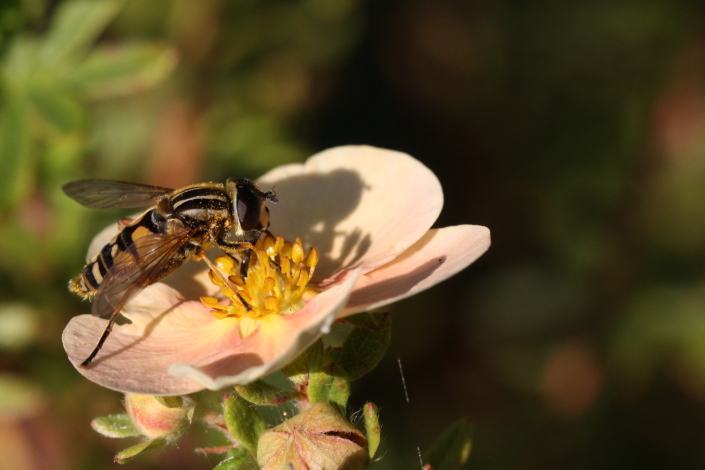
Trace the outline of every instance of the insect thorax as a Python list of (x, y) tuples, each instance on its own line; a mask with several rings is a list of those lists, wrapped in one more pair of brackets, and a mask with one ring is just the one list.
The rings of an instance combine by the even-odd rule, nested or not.
[(214, 186), (195, 186), (183, 189), (176, 192), (169, 197), (169, 201), (174, 214), (182, 220), (187, 221), (191, 219), (207, 222), (226, 220), (232, 218), (232, 203), (228, 195), (222, 187)]

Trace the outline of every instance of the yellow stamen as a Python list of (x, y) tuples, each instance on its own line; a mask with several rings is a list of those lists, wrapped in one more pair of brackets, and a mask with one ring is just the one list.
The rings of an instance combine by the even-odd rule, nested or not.
[(304, 264), (308, 267), (313, 269), (318, 263), (319, 259), (317, 251), (315, 248), (311, 248), (311, 249), (304, 262)]
[(222, 278), (216, 274), (212, 271), (208, 271), (210, 272), (208, 274), (211, 281), (211, 282), (220, 287), (223, 287), (224, 285)]
[(302, 288), (306, 286), (308, 283), (310, 279), (309, 275), (307, 271), (302, 271), (296, 284), (297, 286)]
[(267, 310), (274, 311), (278, 311), (279, 309), (279, 302), (276, 297), (270, 296), (264, 299), (264, 306)]
[(216, 318), (220, 320), (228, 317), (228, 312), (223, 310), (211, 310), (211, 314)]
[(217, 299), (213, 297), (200, 297), (201, 302), (205, 305), (211, 307), (213, 307), (219, 304), (218, 299)]
[(309, 284), (319, 260), (317, 251), (312, 248), (306, 253), (299, 238), (293, 243), (285, 241), (282, 237), (275, 238), (268, 236), (256, 242), (249, 254), (249, 262), (245, 276), (241, 275), (239, 261), (229, 256), (222, 256), (215, 259), (215, 264), (220, 273), (209, 272), (210, 280), (220, 288), (223, 295), (230, 301), (226, 304), (221, 304), (215, 297), (201, 297), (202, 303), (211, 309), (211, 313), (217, 318), (237, 318), (239, 331), (242, 339), (256, 330), (264, 317), (271, 314), (288, 315), (299, 310), (319, 292)]
[(281, 254), (288, 257), (291, 257), (291, 253), (293, 245), (290, 241), (286, 241), (281, 251)]
[(280, 263), (282, 272), (283, 273), (289, 274), (291, 270), (291, 265), (290, 258), (284, 255), (281, 259)]
[(276, 284), (276, 281), (272, 276), (265, 278), (262, 288), (266, 291), (271, 291), (275, 288)]
[(215, 264), (220, 270), (224, 272), (232, 272), (235, 268), (235, 264), (232, 258), (227, 256), (221, 256), (215, 259)]
[(304, 250), (301, 244), (300, 245), (300, 240), (297, 239), (297, 241), (292, 247), (292, 261), (297, 264), (301, 263), (304, 257)]

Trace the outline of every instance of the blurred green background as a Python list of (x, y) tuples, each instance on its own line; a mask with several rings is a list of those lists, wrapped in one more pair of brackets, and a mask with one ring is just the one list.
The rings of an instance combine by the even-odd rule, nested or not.
[[(476, 429), (469, 469), (696, 469), (705, 463), (705, 5), (687, 0), (577, 1), (455, 0), (4, 0), (0, 5), (0, 450), (0, 469), (113, 469), (112, 454), (130, 444), (101, 437), (87, 425), (92, 417), (121, 411), (121, 396), (90, 383), (72, 369), (61, 347), (60, 333), (70, 317), (90, 309), (66, 290), (67, 280), (80, 271), (91, 236), (120, 215), (84, 209), (60, 193), (62, 183), (90, 176), (174, 186), (232, 176), (253, 178), (276, 165), (301, 160), (320, 149), (343, 144), (368, 144), (409, 152), (437, 172), (447, 198), (438, 226), (475, 222), (492, 228), (493, 247), (477, 264), (442, 285), (391, 308), (394, 321), (391, 351), (375, 372), (353, 384), (353, 408), (370, 399), (380, 405), (384, 436), (377, 469), (412, 468), (422, 450), (457, 417), (468, 416)], [(194, 432), (172, 450), (127, 464), (134, 469), (213, 468), (218, 460), (191, 452), (208, 442), (208, 437)], [(396, 358), (403, 363), (411, 403), (405, 401)]]

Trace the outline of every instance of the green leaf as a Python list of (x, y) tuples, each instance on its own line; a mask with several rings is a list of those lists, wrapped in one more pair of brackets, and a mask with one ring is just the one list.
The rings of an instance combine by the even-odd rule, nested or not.
[(165, 79), (173, 70), (177, 62), (177, 56), (174, 50), (167, 45), (154, 43), (135, 43), (116, 46), (103, 46), (96, 49), (66, 78), (73, 84), (81, 88), (91, 99), (102, 99), (110, 97), (126, 95), (152, 87)]
[(232, 394), (225, 397), (223, 404), (224, 416), (226, 425), (232, 436), (236, 439), (248, 450), (254, 455), (256, 454), (257, 444), (259, 437), (266, 429), (266, 424), (264, 420), (257, 410), (246, 400), (236, 394)]
[(321, 348), (321, 352), (323, 346), (321, 341), (319, 340), (307, 350), (301, 354), (293, 361), (283, 368), (281, 372), (286, 375), (288, 379), (298, 386), (303, 386), (308, 382), (309, 366), (309, 351), (314, 348)]
[(28, 117), (28, 103), (25, 96), (5, 81), (2, 120), (0, 127), (0, 208), (13, 205), (24, 199), (32, 188), (32, 177), (34, 162), (30, 154), (30, 135)]
[(55, 15), (41, 51), (41, 64), (50, 66), (63, 63), (68, 56), (80, 52), (91, 44), (114, 18), (119, 12), (124, 2), (123, 0), (71, 0), (59, 4)]
[(378, 407), (373, 403), (369, 402), (364, 405), (363, 411), (366, 435), (368, 442), (368, 449), (369, 459), (373, 458), (379, 445), (381, 437), (381, 428), (378, 415)]
[(150, 440), (128, 448), (121, 451), (114, 457), (114, 462), (121, 464), (125, 464), (141, 454), (147, 454), (156, 451), (162, 450), (167, 444), (165, 440), (159, 437), (158, 439)]
[(467, 420), (461, 419), (452, 424), (432, 445), (424, 454), (423, 459), (424, 463), (430, 465), (433, 470), (460, 470), (469, 457), (472, 445), (472, 427)]
[(350, 380), (357, 379), (374, 369), (384, 355), (389, 345), (391, 336), (391, 318), (388, 312), (382, 313), (363, 313), (346, 318), (345, 322), (356, 326), (349, 334), (344, 343), (340, 355), (340, 360), (347, 373)]
[(117, 438), (133, 437), (142, 435), (138, 429), (134, 425), (130, 417), (126, 413), (121, 414), (107, 415), (93, 419), (90, 424), (95, 431), (106, 437)]
[(8, 47), (7, 53), (3, 59), (3, 68), (6, 75), (13, 78), (17, 83), (23, 83), (32, 73), (35, 70), (38, 59), (40, 41), (34, 37), (16, 36), (12, 41)]
[(248, 451), (243, 447), (238, 447), (232, 449), (228, 451), (227, 457), (216, 466), (213, 470), (235, 470), (239, 469), (242, 464), (247, 460), (248, 456)]
[(82, 125), (84, 121), (84, 111), (81, 105), (72, 97), (63, 90), (53, 87), (48, 87), (36, 86), (31, 88), (29, 94), (32, 102), (46, 121), (56, 129), (61, 132), (67, 134), (77, 131)]
[(308, 383), (309, 371), (313, 368), (320, 368), (325, 352), (323, 342), (319, 339), (304, 352), (293, 361), (281, 370), (295, 385), (303, 386)]
[(330, 359), (331, 356), (335, 357), (337, 351), (334, 352), (327, 348), (323, 363), (316, 368), (311, 370), (309, 376), (309, 384), (307, 389), (309, 402), (313, 404), (320, 402), (332, 402), (337, 404), (344, 408), (346, 405), (350, 395), (350, 382), (348, 375), (343, 367), (339, 362)]
[(307, 362), (308, 371), (319, 370), (322, 366), (323, 360), (325, 353), (325, 349), (322, 341), (319, 339), (308, 349), (307, 354)]
[(245, 400), (258, 405), (267, 405), (271, 406), (278, 405), (299, 397), (298, 392), (291, 390), (285, 390), (270, 384), (262, 380), (255, 381), (257, 382), (242, 386), (234, 386), (237, 391)]
[(347, 372), (341, 364), (339, 358), (340, 348), (325, 348), (320, 340), (315, 343), (303, 354), (287, 367), (282, 370), (294, 383), (301, 386), (306, 384), (306, 392), (310, 403), (314, 404), (321, 401), (337, 403), (344, 408), (350, 395), (350, 383)]

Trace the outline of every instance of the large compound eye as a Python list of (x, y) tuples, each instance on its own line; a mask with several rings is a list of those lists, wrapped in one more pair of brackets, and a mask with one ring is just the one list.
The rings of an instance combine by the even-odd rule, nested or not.
[(265, 206), (265, 200), (251, 186), (238, 186), (237, 191), (237, 212), (241, 228), (244, 231), (260, 230), (265, 229), (268, 224), (268, 217)]

